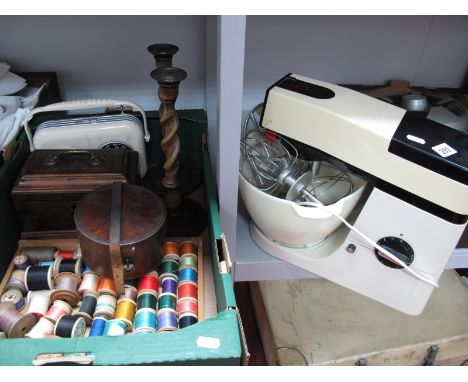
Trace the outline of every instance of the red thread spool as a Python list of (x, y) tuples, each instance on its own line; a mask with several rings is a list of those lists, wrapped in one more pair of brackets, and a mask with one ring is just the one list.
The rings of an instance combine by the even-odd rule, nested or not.
[(192, 254), (197, 255), (197, 247), (195, 243), (188, 241), (186, 241), (180, 245), (179, 251), (179, 255), (182, 256), (186, 254)]
[(177, 310), (179, 315), (183, 314), (184, 313), (193, 313), (197, 315), (198, 318), (198, 303), (196, 299), (192, 298), (183, 298), (178, 300), (177, 305)]
[(138, 284), (138, 294), (144, 290), (148, 290), (157, 292), (159, 288), (159, 281), (158, 277), (154, 274), (148, 274), (141, 277), (141, 278)]
[(115, 284), (112, 278), (104, 277), (102, 277), (99, 282), (98, 288), (97, 292), (100, 294), (109, 294), (116, 297), (117, 295)]
[(183, 283), (178, 285), (177, 294), (179, 299), (190, 297), (194, 299), (197, 299), (198, 295), (198, 290), (197, 285), (191, 282), (185, 282)]
[(56, 300), (51, 307), (47, 312), (44, 317), (50, 320), (51, 322), (56, 323), (62, 316), (66, 315), (70, 315), (72, 311), (72, 307), (68, 304), (65, 302), (60, 300)]
[(57, 250), (55, 254), (55, 257), (60, 257), (64, 259), (68, 259), (71, 260), (75, 258), (75, 251), (71, 251)]

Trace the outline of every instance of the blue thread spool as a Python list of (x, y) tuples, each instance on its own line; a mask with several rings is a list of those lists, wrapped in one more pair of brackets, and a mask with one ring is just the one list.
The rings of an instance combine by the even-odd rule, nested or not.
[(87, 273), (92, 272), (92, 271), (86, 264), (82, 263), (82, 272), (81, 274), (83, 275)]
[(157, 320), (156, 313), (153, 309), (148, 308), (144, 308), (137, 311), (135, 316), (134, 323), (134, 331), (136, 332), (142, 330), (151, 330), (156, 331), (157, 324)]
[(117, 336), (124, 335), (126, 331), (126, 325), (125, 323), (121, 321), (116, 319), (113, 319), (106, 322), (103, 333), (103, 336)]
[(93, 320), (90, 330), (89, 337), (95, 336), (102, 336), (104, 331), (104, 328), (108, 320), (104, 317), (95, 317)]
[(39, 266), (52, 266), (54, 263), (54, 261), (42, 261), (37, 264)]
[(196, 284), (197, 284), (198, 278), (198, 273), (196, 269), (189, 267), (178, 270), (180, 271), (179, 272), (179, 282), (187, 281), (191, 281)]
[(162, 280), (162, 294), (166, 293), (170, 293), (176, 295), (177, 293), (177, 280), (173, 277), (167, 277)]
[(157, 330), (158, 332), (165, 331), (171, 331), (176, 330), (178, 329), (177, 314), (174, 310), (168, 309), (164, 310), (162, 310), (158, 312), (157, 317)]

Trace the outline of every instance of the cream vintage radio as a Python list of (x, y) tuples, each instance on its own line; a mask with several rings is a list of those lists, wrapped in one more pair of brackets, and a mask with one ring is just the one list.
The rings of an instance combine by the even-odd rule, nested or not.
[[(150, 141), (150, 136), (147, 127), (146, 115), (143, 109), (133, 102), (122, 100), (98, 99), (80, 100), (57, 103), (34, 109), (29, 113), (24, 122), (24, 127), (30, 143), (31, 152), (37, 149), (84, 149), (121, 148), (126, 147), (138, 152), (139, 158), (139, 172), (141, 177), (145, 176), (147, 169), (145, 143)], [(100, 115), (88, 117), (67, 118), (47, 121), (38, 125), (32, 137), (28, 122), (38, 113), (58, 111), (69, 111), (84, 110), (93, 108), (122, 107), (129, 106), (141, 113), (143, 122), (133, 115), (127, 113)]]
[(345, 88), (293, 74), (284, 77), (267, 90), (264, 104), (254, 111), (260, 118), (253, 123), (246, 123), (241, 141), (240, 192), (251, 218), (250, 231), (255, 242), (268, 253), (410, 315), (417, 315), (422, 312), (467, 224), (468, 206), (468, 136), (464, 133), (427, 119), (416, 116), (401, 108)]

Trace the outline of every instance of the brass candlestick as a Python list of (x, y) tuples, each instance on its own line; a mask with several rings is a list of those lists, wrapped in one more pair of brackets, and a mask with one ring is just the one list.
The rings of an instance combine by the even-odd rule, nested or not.
[[(178, 172), (178, 183), (179, 193), (182, 195), (187, 195), (195, 190), (200, 185), (202, 178), (201, 171), (192, 165), (185, 163), (179, 163)], [(179, 49), (176, 45), (164, 43), (158, 43), (149, 46), (147, 49), (153, 56), (155, 60), (156, 69), (170, 67), (172, 67), (173, 56), (177, 53)], [(142, 181), (145, 187), (161, 195), (165, 195), (165, 188), (162, 182), (164, 176), (164, 172), (162, 166), (156, 166), (149, 169), (146, 175)], [(161, 102), (159, 109), (159, 116), (162, 116), (163, 105)], [(162, 123), (162, 131), (164, 137), (165, 135), (164, 126)]]
[(161, 144), (161, 149), (164, 155), (165, 160), (162, 167), (164, 174), (162, 180), (162, 185), (164, 188), (164, 198), (168, 209), (167, 230), (167, 236), (195, 236), (199, 235), (206, 224), (206, 217), (203, 207), (191, 199), (187, 198), (182, 198), (180, 191), (179, 174), (179, 162), (180, 142), (177, 134), (179, 126), (179, 120), (175, 108), (175, 103), (178, 96), (179, 86), (180, 82), (186, 78), (187, 74), (184, 70), (172, 67), (164, 67), (153, 70), (151, 74), (152, 78), (158, 81), (159, 86), (158, 95), (161, 102), (162, 110), (160, 116), (160, 121), (164, 135)]

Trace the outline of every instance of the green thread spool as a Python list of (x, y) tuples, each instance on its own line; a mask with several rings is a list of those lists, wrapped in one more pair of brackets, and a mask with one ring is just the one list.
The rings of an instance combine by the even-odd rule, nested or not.
[(179, 264), (177, 261), (170, 260), (166, 260), (168, 261), (164, 261), (161, 263), (160, 272), (160, 280), (167, 276), (176, 276), (177, 279)]
[(168, 309), (175, 310), (176, 308), (177, 297), (175, 295), (167, 293), (168, 294), (162, 294), (159, 296), (158, 303), (158, 310), (164, 309)]
[(137, 303), (137, 308), (138, 310), (148, 308), (155, 310), (156, 310), (157, 300), (157, 296), (151, 293), (142, 293), (138, 296)]
[(184, 255), (180, 258), (179, 265), (179, 269), (182, 269), (188, 267), (192, 267), (196, 269), (197, 269), (198, 265), (198, 261), (197, 256), (189, 254), (185, 255)]

